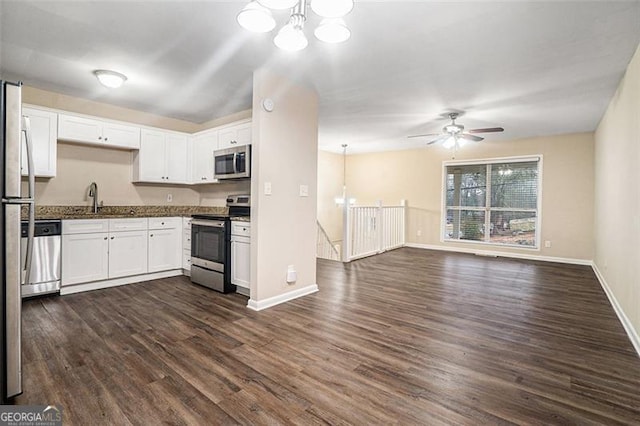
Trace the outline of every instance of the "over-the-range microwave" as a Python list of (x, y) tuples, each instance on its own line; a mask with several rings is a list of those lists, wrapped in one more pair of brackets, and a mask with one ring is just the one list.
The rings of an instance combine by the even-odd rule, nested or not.
[(243, 145), (214, 151), (214, 179), (234, 179), (249, 178), (250, 176), (251, 162), (251, 145)]

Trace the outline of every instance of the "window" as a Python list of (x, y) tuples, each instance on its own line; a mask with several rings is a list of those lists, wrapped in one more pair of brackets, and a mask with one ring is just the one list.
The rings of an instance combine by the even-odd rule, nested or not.
[(472, 241), (504, 246), (512, 246), (537, 248), (539, 227), (540, 157), (532, 158), (513, 158), (491, 161), (467, 163), (445, 163), (444, 171), (445, 175), (445, 205), (443, 221), (443, 233), (445, 241)]

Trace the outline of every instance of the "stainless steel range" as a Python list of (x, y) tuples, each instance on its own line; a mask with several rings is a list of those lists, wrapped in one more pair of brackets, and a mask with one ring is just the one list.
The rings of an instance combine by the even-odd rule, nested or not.
[(228, 214), (220, 215), (193, 215), (191, 225), (191, 281), (196, 283), (224, 293), (236, 291), (236, 286), (231, 283), (231, 274), (230, 257), (231, 253), (230, 230), (230, 221), (232, 217), (245, 216), (250, 216), (250, 195), (246, 194), (228, 195), (227, 200)]

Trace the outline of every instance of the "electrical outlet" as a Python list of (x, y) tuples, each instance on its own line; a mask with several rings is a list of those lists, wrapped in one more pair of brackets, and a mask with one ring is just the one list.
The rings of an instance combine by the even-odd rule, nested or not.
[(417, 233), (416, 233), (419, 238), (422, 234), (422, 231), (421, 230), (417, 230)]
[(545, 248), (549, 248), (553, 245), (552, 244), (550, 240), (546, 240), (544, 244), (545, 246)]
[(172, 194), (167, 194), (167, 199), (166, 197), (167, 202), (172, 202), (173, 200)]
[(271, 182), (265, 182), (264, 185), (264, 194), (267, 195), (271, 195), (272, 193), (272, 186)]
[(300, 185), (299, 189), (299, 193), (300, 197), (308, 197), (309, 195), (309, 189), (308, 185)]

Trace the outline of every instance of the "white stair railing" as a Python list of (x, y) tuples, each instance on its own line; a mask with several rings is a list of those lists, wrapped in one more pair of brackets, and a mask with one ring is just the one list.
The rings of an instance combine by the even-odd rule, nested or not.
[(349, 206), (344, 208), (344, 215), (343, 261), (347, 262), (360, 258), (369, 256), (403, 246), (405, 242), (405, 211), (406, 207), (404, 199), (399, 206), (383, 206), (379, 201), (377, 206)]
[(340, 255), (338, 250), (336, 246), (332, 243), (322, 225), (317, 220), (317, 257), (325, 259), (334, 260), (340, 261)]

